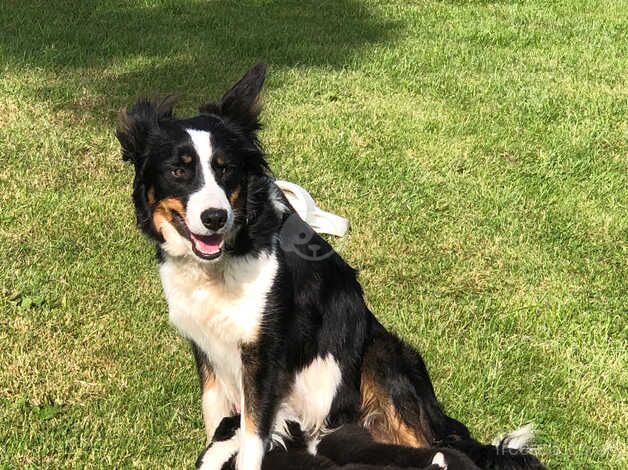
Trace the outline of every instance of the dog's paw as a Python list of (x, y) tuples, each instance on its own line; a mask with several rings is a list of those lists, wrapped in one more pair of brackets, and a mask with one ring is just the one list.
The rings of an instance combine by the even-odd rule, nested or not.
[(232, 437), (226, 440), (215, 441), (211, 442), (198, 458), (196, 462), (196, 468), (200, 470), (231, 470), (235, 468), (235, 457), (240, 446), (240, 433), (238, 428)]
[(437, 452), (434, 456), (432, 460), (432, 465), (434, 465), (438, 466), (438, 468), (443, 470), (447, 470), (447, 465), (446, 461), (445, 456), (442, 452)]

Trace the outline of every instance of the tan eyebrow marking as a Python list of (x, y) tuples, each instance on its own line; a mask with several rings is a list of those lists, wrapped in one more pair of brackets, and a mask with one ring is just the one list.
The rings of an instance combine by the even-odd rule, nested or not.
[(188, 164), (192, 162), (193, 158), (192, 156), (188, 154), (184, 154), (183, 156), (182, 154), (181, 160), (184, 162), (182, 163)]
[(241, 186), (237, 186), (232, 193), (229, 198), (230, 201), (233, 207), (236, 204), (240, 195)]
[(225, 164), (225, 156), (223, 152), (219, 150), (215, 152), (214, 157), (215, 161), (218, 166), (224, 166)]

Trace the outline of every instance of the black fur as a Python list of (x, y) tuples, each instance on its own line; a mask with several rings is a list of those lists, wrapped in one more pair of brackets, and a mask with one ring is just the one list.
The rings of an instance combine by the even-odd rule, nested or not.
[[(399, 436), (386, 436), (381, 430), (403, 427), (416, 445), (443, 446), (461, 450), (482, 468), (517, 469), (544, 468), (533, 456), (512, 450), (505, 452), (493, 446), (480, 444), (473, 439), (464, 425), (446, 415), (437, 400), (426, 368), (419, 354), (382, 326), (366, 306), (356, 272), (317, 234), (301, 220), (275, 186), (257, 138), (259, 107), (257, 98), (264, 79), (265, 67), (257, 65), (217, 102), (203, 105), (197, 117), (177, 120), (170, 104), (141, 101), (122, 116), (117, 135), (123, 149), (124, 158), (133, 162), (136, 170), (133, 196), (139, 228), (159, 246), (163, 241), (151, 220), (152, 203), (147, 199), (151, 187), (157, 201), (171, 196), (183, 202), (201, 183), (196, 160), (187, 167), (181, 162), (182, 154), (194, 154), (186, 128), (209, 131), (214, 154), (219, 151), (226, 171), (216, 171), (218, 182), (228, 196), (240, 189), (238, 203), (234, 204), (235, 226), (224, 247), (226, 257), (253, 256), (271, 252), (277, 259), (279, 267), (268, 296), (263, 318), (264, 326), (255, 342), (242, 346), (243, 378), (246, 411), (256, 424), (256, 431), (267, 444), (278, 405), (289, 391), (296, 374), (316, 358), (331, 354), (341, 370), (342, 378), (326, 422), (329, 428), (361, 422), (364, 411), (364, 382), (376, 390), (382, 406), (390, 403), (398, 420), (395, 426), (368, 430), (390, 442), (403, 442)], [(358, 459), (365, 452), (373, 459), (394, 454), (400, 449), (367, 445), (348, 455)], [(184, 180), (169, 177), (171, 168), (183, 168), (190, 173)], [(200, 368), (208, 360), (199, 347), (194, 351)], [(176, 217), (173, 223), (183, 235), (185, 231)], [(287, 208), (279, 212), (273, 197)]]
[(363, 427), (356, 425), (345, 425), (335, 432), (323, 438), (317, 448), (317, 453), (326, 457), (341, 465), (352, 463), (364, 463), (383, 466), (392, 465), (402, 468), (415, 467), (430, 467), (436, 454), (441, 453), (444, 457), (448, 470), (480, 470), (467, 456), (459, 452), (446, 448), (431, 447), (427, 448), (415, 448), (404, 446), (377, 443)]
[[(297, 423), (289, 423), (290, 435), (284, 440), (285, 449), (281, 447), (273, 449), (266, 454), (262, 466), (263, 470), (394, 470), (402, 469), (409, 470), (440, 470), (441, 466), (432, 464), (435, 455), (440, 452), (444, 457), (448, 470), (478, 470), (478, 467), (461, 453), (447, 449), (439, 449), (435, 448), (421, 449), (381, 444), (376, 443), (364, 429), (356, 425), (346, 425), (324, 437), (318, 447), (317, 455), (308, 454), (306, 438)], [(239, 414), (232, 417), (224, 418), (217, 429), (213, 440), (197, 458), (196, 467), (200, 468), (204, 458), (211, 454), (213, 444), (231, 439), (239, 428)], [(222, 465), (222, 470), (235, 470), (234, 455)]]

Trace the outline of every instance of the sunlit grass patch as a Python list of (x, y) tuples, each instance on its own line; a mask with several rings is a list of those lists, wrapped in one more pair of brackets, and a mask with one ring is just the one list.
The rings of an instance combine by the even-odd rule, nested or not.
[(188, 347), (168, 323), (151, 247), (135, 230), (130, 196), (132, 171), (122, 163), (113, 132), (117, 111), (141, 95), (179, 94), (181, 113), (191, 113), (200, 102), (216, 96), (256, 60), (270, 64), (262, 140), (277, 175), (307, 187), (321, 206), (351, 219), (351, 234), (333, 243), (359, 271), (369, 304), (381, 321), (423, 352), (443, 406), (483, 440), (533, 421), (538, 431), (538, 452), (552, 468), (624, 468), (628, 463), (627, 353), (628, 275), (626, 267), (628, 224), (627, 120), (625, 6), (622, 1), (528, 2), (380, 2), (364, 1), (292, 2), (110, 1), (68, 2), (11, 2), (0, 10), (4, 33), (0, 38), (0, 326), (0, 467), (191, 467), (204, 441), (195, 373)]

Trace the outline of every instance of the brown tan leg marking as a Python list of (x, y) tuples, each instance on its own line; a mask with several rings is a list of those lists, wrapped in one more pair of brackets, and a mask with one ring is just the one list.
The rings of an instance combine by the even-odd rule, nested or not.
[(210, 366), (205, 363), (202, 363), (199, 368), (199, 377), (201, 384), (201, 388), (203, 392), (207, 391), (215, 387), (216, 383), (216, 379), (215, 374), (213, 370)]
[(245, 428), (247, 432), (255, 434), (257, 434), (257, 425), (253, 417), (252, 409), (251, 411), (247, 410), (244, 415), (245, 424)]
[(225, 416), (231, 416), (235, 411), (232, 406), (228, 403), (219, 383), (216, 378), (215, 373), (204, 352), (196, 345), (192, 342), (192, 349), (194, 354), (198, 375), (201, 392), (201, 408), (208, 444), (211, 440), (215, 430)]
[(420, 430), (420, 423), (416, 423), (413, 427), (408, 426), (401, 418), (390, 398), (381, 389), (374, 379), (373, 375), (367, 371), (363, 371), (361, 379), (362, 411), (361, 423), (371, 434), (377, 442), (415, 447), (428, 447), (428, 443)]
[(241, 411), (243, 418), (246, 430), (248, 432), (257, 434), (258, 426), (258, 418), (256, 414), (257, 391), (255, 381), (255, 376), (258, 370), (259, 362), (257, 355), (258, 354), (256, 345), (254, 343), (251, 345), (243, 345), (242, 350), (242, 357), (243, 365), (242, 376), (244, 400), (244, 406)]

